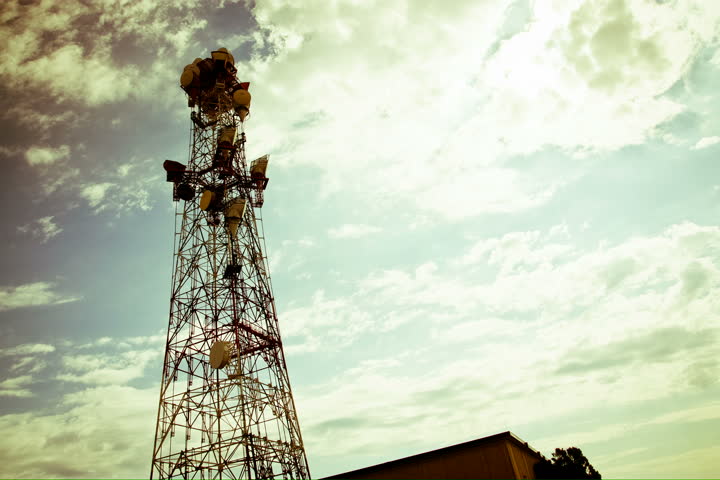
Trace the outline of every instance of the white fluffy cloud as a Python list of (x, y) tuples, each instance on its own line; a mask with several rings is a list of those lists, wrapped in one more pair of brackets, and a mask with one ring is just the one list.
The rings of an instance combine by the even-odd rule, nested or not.
[[(12, 347), (0, 349), (0, 357), (9, 357), (14, 361), (8, 371), (15, 376), (22, 371), (23, 375), (20, 377), (26, 379), (25, 383), (29, 384), (32, 383), (32, 376), (42, 371), (48, 366), (48, 362), (43, 357), (55, 352), (55, 346), (47, 344), (23, 344)], [(32, 392), (23, 388), (28, 393), (27, 397)]]
[(50, 305), (55, 305), (77, 301), (81, 297), (64, 295), (54, 291), (55, 284), (50, 282), (36, 282), (12, 287), (0, 287), (0, 311), (4, 311), (13, 309), (33, 306)]
[(159, 174), (148, 175), (145, 169), (150, 162), (146, 159), (140, 161), (134, 158), (123, 164), (115, 170), (107, 172), (101, 177), (96, 180), (81, 184), (78, 188), (78, 195), (85, 200), (94, 213), (107, 212), (109, 211), (116, 215), (138, 210), (146, 211), (151, 209), (150, 192), (164, 188), (165, 184), (162, 182)]
[(697, 141), (697, 142), (694, 147), (694, 149), (701, 149), (709, 147), (716, 144), (720, 142), (720, 137), (718, 136), (714, 136), (710, 137), (704, 137)]
[(131, 350), (115, 355), (91, 355), (87, 354), (77, 355), (67, 355), (62, 359), (65, 372), (58, 376), (58, 380), (93, 385), (123, 385), (134, 379), (141, 378), (144, 374), (146, 368), (151, 361), (160, 362), (159, 352), (155, 349)]
[(38, 354), (51, 353), (55, 351), (55, 347), (53, 345), (45, 344), (22, 344), (10, 348), (0, 349), (0, 355), (5, 356), (32, 355)]
[[(111, 478), (140, 477), (149, 470), (154, 425), (153, 420), (157, 402), (157, 389), (140, 389), (124, 386), (113, 385), (87, 389), (64, 395), (58, 402), (59, 411), (45, 415), (26, 413), (0, 415), (0, 432), (4, 432), (0, 440), (1, 457), (0, 475), (17, 478)], [(38, 442), (42, 442), (43, 447), (38, 450)], [(34, 451), (34, 455), (27, 455), (27, 451)], [(22, 435), (11, 434), (21, 431)]]
[[(36, 91), (35, 97), (62, 102), (69, 100), (83, 105), (94, 106), (123, 100), (134, 94), (150, 97), (160, 95), (168, 88), (160, 88), (159, 77), (165, 82), (172, 77), (167, 57), (184, 52), (193, 33), (205, 27), (207, 22), (200, 18), (199, 2), (187, 1), (181, 5), (185, 20), (180, 22), (178, 5), (165, 2), (121, 2), (98, 0), (83, 2), (72, 0), (60, 3), (44, 0), (36, 4), (6, 3), (0, 10), (0, 18), (4, 19), (0, 33), (7, 41), (0, 58), (0, 71), (7, 80), (7, 86), (27, 94), (28, 86)], [(118, 62), (116, 56), (119, 42), (130, 39), (145, 45), (151, 44), (155, 47), (147, 49), (147, 66)], [(92, 24), (86, 19), (94, 17)]]
[[(321, 348), (335, 350), (345, 348), (354, 342), (359, 335), (366, 331), (375, 323), (368, 313), (354, 305), (352, 299), (327, 299), (323, 290), (319, 290), (313, 294), (310, 305), (289, 308), (279, 313), (282, 336), (290, 341), (286, 343), (285, 349), (289, 354), (316, 351)], [(302, 339), (301, 343), (294, 342), (298, 338)]]
[(68, 145), (63, 145), (57, 148), (33, 146), (25, 152), (25, 157), (28, 163), (32, 166), (44, 166), (51, 165), (60, 160), (66, 159), (70, 152)]
[(46, 130), (61, 124), (67, 129), (73, 128), (77, 126), (79, 120), (85, 117), (80, 112), (68, 110), (51, 113), (40, 111), (24, 103), (14, 105), (6, 110), (4, 117), (32, 130), (34, 135), (41, 134), (41, 139), (44, 135)]
[[(162, 361), (162, 335), (143, 337), (100, 338), (85, 346), (66, 341), (55, 346), (44, 344), (24, 344), (0, 350), (0, 355), (28, 358), (38, 361), (38, 355), (54, 355), (59, 361), (53, 366), (61, 372), (53, 378), (25, 374), (0, 381), (0, 396), (29, 397), (40, 397), (49, 382), (62, 382), (64, 393), (54, 399), (45, 407), (29, 412), (2, 414), (0, 420), (0, 475), (17, 478), (135, 478), (147, 473), (150, 463), (154, 424), (159, 390), (155, 387), (141, 388), (129, 386), (128, 382), (142, 378), (149, 363), (154, 361), (159, 368)], [(36, 451), (30, 456), (20, 453), (29, 450)], [(18, 367), (27, 371), (29, 365)]]
[[(604, 245), (590, 251), (579, 249), (566, 225), (544, 231), (518, 232), (479, 241), (447, 263), (425, 263), (412, 270), (386, 270), (372, 274), (358, 284), (352, 296), (334, 299), (318, 293), (310, 304), (280, 314), (284, 334), (289, 340), (291, 357), (317, 345), (336, 345), (342, 327), (359, 330), (343, 332), (342, 349), (387, 335), (408, 339), (393, 354), (356, 365), (331, 380), (297, 394), (310, 446), (329, 456), (378, 453), (404, 438), (419, 439), (409, 447), (419, 451), (521, 425), (558, 414), (566, 417), (597, 406), (598, 399), (603, 398), (603, 408), (619, 408), (630, 403), (668, 399), (689, 391), (702, 391), (716, 385), (720, 366), (715, 345), (720, 334), (717, 297), (720, 292), (720, 229), (683, 222), (653, 236), (634, 237), (616, 245)], [(627, 431), (621, 424), (599, 422), (583, 427), (596, 442), (611, 440)], [(561, 431), (551, 439), (541, 439), (535, 446), (548, 450), (574, 438), (572, 432)], [(687, 423), (695, 417), (655, 417), (649, 412), (636, 428), (660, 422)], [(564, 407), (553, 414), (545, 407), (560, 400)], [(432, 443), (423, 439), (422, 431), (436, 431)]]
[(504, 164), (508, 157), (554, 147), (581, 157), (595, 150), (610, 150), (644, 142), (658, 124), (681, 112), (685, 107), (661, 95), (687, 72), (701, 48), (711, 42), (720, 17), (717, 7), (690, 8), (679, 3), (665, 4), (635, 0), (534, 2), (526, 20), (497, 41), (498, 26), (505, 23), (509, 2), (453, 2), (452, 7), (414, 4), (361, 4), (342, 2), (330, 8), (322, 2), (287, 2), (257, 2), (253, 11), (264, 35), (255, 37), (256, 56), (239, 66), (240, 76), (254, 80), (253, 135), (262, 143), (289, 134), (288, 142), (275, 153), (276, 161), (309, 164), (328, 172), (322, 184), (327, 191), (352, 190), (385, 203), (409, 203), (440, 217), (461, 218), (487, 212), (511, 212), (536, 207), (549, 200), (557, 189), (573, 178), (574, 173), (554, 171), (532, 175)]
[(113, 183), (107, 182), (103, 182), (101, 183), (87, 184), (80, 189), (80, 196), (88, 202), (89, 206), (97, 211), (103, 210), (106, 206), (102, 204), (109, 189), (115, 186)]
[(29, 234), (36, 238), (40, 239), (41, 243), (45, 243), (59, 234), (63, 231), (54, 221), (55, 216), (46, 216), (38, 219), (31, 223), (17, 227), (18, 231), (22, 233)]
[(49, 89), (52, 96), (59, 100), (74, 99), (90, 105), (95, 105), (125, 99), (133, 89), (135, 78), (138, 74), (133, 67), (116, 68), (112, 67), (112, 58), (109, 52), (98, 52), (89, 57), (84, 48), (76, 44), (69, 44), (22, 66), (19, 75), (40, 79)]
[(0, 382), (0, 397), (19, 397), (24, 398), (33, 396), (33, 393), (26, 387), (32, 383), (32, 377), (29, 375), (25, 375), (7, 379)]
[[(449, 327), (466, 329), (462, 339), (472, 335), (466, 330), (485, 321), (486, 329), (508, 330), (508, 322), (519, 315), (540, 315), (546, 328), (562, 326), (563, 335), (545, 338), (558, 351), (568, 350), (571, 339), (582, 340), (587, 345), (601, 345), (651, 329), (681, 326), (696, 330), (716, 326), (719, 320), (713, 313), (717, 301), (712, 292), (720, 287), (720, 267), (717, 260), (720, 249), (720, 230), (716, 227), (706, 227), (686, 223), (673, 226), (657, 236), (632, 238), (616, 246), (607, 246), (589, 252), (578, 249), (569, 238), (565, 227), (551, 229), (547, 232), (517, 232), (479, 241), (445, 264), (425, 263), (410, 271), (396, 269), (373, 272), (356, 284), (353, 295), (329, 299), (322, 290), (317, 292), (307, 306), (296, 306), (280, 314), (284, 334), (295, 340), (297, 351), (304, 350), (296, 340), (305, 338), (306, 349), (313, 350), (319, 344), (331, 345), (352, 343), (371, 331), (396, 329), (419, 318)], [(477, 277), (486, 278), (493, 274), (491, 281), (476, 281)], [(632, 322), (618, 322), (618, 318), (631, 318)], [(546, 337), (544, 329), (537, 334)]]

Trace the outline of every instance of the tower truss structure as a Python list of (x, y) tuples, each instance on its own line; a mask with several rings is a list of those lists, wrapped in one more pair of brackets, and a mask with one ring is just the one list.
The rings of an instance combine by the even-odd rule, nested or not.
[(218, 62), (213, 51), (212, 68), (225, 73), (213, 76), (213, 82), (191, 95), (192, 140), (188, 165), (166, 161), (165, 165), (177, 204), (170, 313), (150, 478), (216, 479), (223, 478), (309, 478), (309, 471), (284, 356), (265, 253), (261, 211), (263, 191), (268, 182), (265, 172), (267, 156), (247, 165), (243, 124), (249, 103), (238, 106), (234, 68), (225, 61)]

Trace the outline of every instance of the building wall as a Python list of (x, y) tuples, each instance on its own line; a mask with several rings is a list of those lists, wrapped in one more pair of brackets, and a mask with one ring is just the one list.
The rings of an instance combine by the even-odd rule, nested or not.
[(529, 449), (526, 444), (524, 448), (511, 441), (507, 441), (506, 444), (515, 472), (515, 476), (512, 478), (521, 479), (535, 479), (534, 466), (539, 460), (539, 456)]

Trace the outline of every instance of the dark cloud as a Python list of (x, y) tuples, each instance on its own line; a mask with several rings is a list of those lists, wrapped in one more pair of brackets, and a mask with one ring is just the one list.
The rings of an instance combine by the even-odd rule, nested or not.
[(312, 425), (307, 427), (308, 434), (313, 435), (321, 435), (330, 431), (337, 430), (354, 430), (360, 427), (366, 427), (370, 423), (368, 419), (357, 417), (341, 417)]
[(62, 431), (45, 439), (44, 446), (49, 447), (56, 447), (64, 445), (78, 441), (80, 437), (78, 433), (73, 431), (63, 432)]
[(577, 374), (606, 369), (620, 366), (629, 367), (640, 362), (650, 363), (668, 361), (681, 354), (689, 354), (694, 350), (714, 344), (717, 340), (718, 329), (708, 329), (694, 332), (678, 327), (672, 327), (657, 330), (643, 336), (635, 337), (601, 347), (577, 350), (569, 355), (562, 361), (562, 365), (555, 372), (559, 374)]
[[(21, 94), (31, 88), (33, 99), (43, 99), (44, 106), (55, 103), (74, 102), (91, 106), (122, 101), (136, 93), (151, 99), (155, 92), (147, 92), (150, 82), (144, 76), (158, 77), (158, 71), (150, 71), (159, 65), (177, 64), (175, 68), (181, 69), (183, 60), (173, 60), (188, 48), (194, 34), (208, 27), (204, 16), (217, 10), (217, 4), (192, 0), (179, 5), (174, 2), (132, 2), (120, 8), (110, 8), (99, 0), (84, 1), (69, 0), (61, 2), (22, 3), (6, 2), (0, 6), (0, 15), (10, 19), (0, 26), (0, 35), (13, 40), (5, 45), (5, 54), (0, 62), (0, 72), (6, 76), (4, 87)], [(239, 10), (235, 16), (236, 22), (249, 13), (236, 5)]]
[(71, 465), (67, 463), (58, 461), (40, 461), (30, 467), (32, 468), (30, 475), (32, 476), (37, 472), (41, 472), (49, 477), (60, 478), (88, 478), (89, 475), (92, 475), (90, 471), (91, 467), (90, 465), (88, 469), (78, 469), (76, 465)]
[(715, 359), (710, 359), (708, 360), (699, 361), (689, 365), (686, 371), (687, 380), (689, 385), (697, 388), (704, 389), (708, 388), (716, 384), (720, 381), (720, 362)]
[(454, 381), (450, 383), (441, 384), (436, 388), (415, 392), (412, 396), (412, 404), (429, 404), (449, 406), (454, 405), (459, 405), (467, 400), (468, 392), (473, 392), (482, 391), (488, 389), (488, 385), (476, 380), (467, 380), (463, 381)]
[[(634, 75), (657, 74), (670, 65), (661, 49), (655, 36), (646, 37), (641, 33), (640, 24), (628, 7), (625, 0), (610, 0), (604, 8), (598, 12), (598, 2), (586, 2), (572, 14), (568, 32), (562, 48), (571, 64), (588, 82), (592, 87), (611, 91), (634, 80)], [(598, 16), (604, 19), (597, 28)]]

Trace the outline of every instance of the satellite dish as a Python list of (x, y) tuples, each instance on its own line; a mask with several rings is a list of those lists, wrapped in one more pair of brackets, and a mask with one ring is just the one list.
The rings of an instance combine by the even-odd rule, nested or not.
[(213, 344), (210, 353), (210, 364), (212, 368), (217, 369), (221, 369), (228, 365), (231, 359), (230, 342), (218, 341)]
[(201, 210), (205, 211), (209, 209), (213, 205), (215, 197), (215, 193), (210, 190), (205, 189), (201, 196), (199, 205)]
[(186, 88), (197, 82), (199, 80), (201, 72), (199, 67), (195, 64), (188, 64), (184, 69), (181, 75), (180, 79), (180, 83), (183, 88)]
[(177, 185), (177, 196), (181, 199), (187, 201), (191, 201), (195, 196), (195, 189), (190, 185), (186, 183), (182, 183)]

